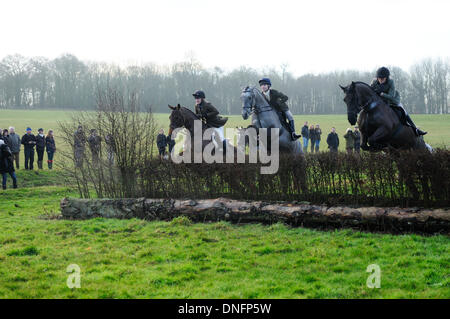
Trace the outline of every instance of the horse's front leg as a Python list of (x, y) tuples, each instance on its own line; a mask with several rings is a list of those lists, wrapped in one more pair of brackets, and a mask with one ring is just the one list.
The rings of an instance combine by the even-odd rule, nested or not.
[(367, 151), (370, 149), (368, 143), (368, 138), (367, 134), (361, 132), (362, 143), (361, 144), (361, 149)]

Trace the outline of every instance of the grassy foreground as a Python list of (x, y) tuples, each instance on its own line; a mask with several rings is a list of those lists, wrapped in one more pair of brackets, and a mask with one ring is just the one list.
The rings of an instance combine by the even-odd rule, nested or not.
[[(269, 226), (259, 225), (234, 225), (226, 223), (192, 224), (187, 220), (179, 218), (169, 222), (148, 222), (135, 219), (129, 220), (95, 219), (83, 221), (58, 220), (60, 198), (77, 195), (70, 187), (59, 185), (58, 172), (39, 174), (19, 171), (19, 178), (28, 179), (27, 183), (36, 187), (0, 192), (0, 298), (450, 298), (450, 292), (450, 238), (441, 235), (434, 236), (375, 234), (349, 230), (325, 231), (289, 227), (279, 224)], [(68, 274), (65, 269), (71, 264), (77, 264), (81, 269), (81, 289), (69, 289), (66, 284)], [(366, 286), (368, 275), (366, 269), (372, 263), (381, 267), (381, 289), (371, 289)], [(58, 186), (36, 186), (40, 183), (50, 183)]]

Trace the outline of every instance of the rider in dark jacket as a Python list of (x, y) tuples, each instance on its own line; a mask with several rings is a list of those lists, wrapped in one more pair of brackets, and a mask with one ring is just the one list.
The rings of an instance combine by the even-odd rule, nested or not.
[(418, 129), (400, 102), (400, 97), (399, 93), (395, 88), (394, 81), (390, 77), (390, 71), (386, 67), (382, 67), (377, 70), (376, 77), (377, 78), (372, 81), (371, 86), (372, 88), (388, 105), (402, 108), (405, 115), (406, 124), (413, 128), (417, 136), (424, 135), (428, 133)]
[(228, 119), (227, 117), (223, 117), (219, 115), (219, 111), (209, 102), (205, 99), (206, 97), (204, 91), (198, 90), (192, 94), (195, 99), (195, 112), (197, 116), (201, 119), (209, 126), (213, 128), (215, 133), (221, 141), (224, 151), (226, 148), (227, 142), (224, 135), (224, 126)]
[(297, 135), (295, 131), (295, 126), (293, 116), (289, 109), (287, 103), (288, 97), (282, 93), (278, 91), (271, 88), (271, 82), (269, 78), (262, 78), (259, 82), (262, 92), (264, 96), (272, 107), (278, 112), (284, 115), (284, 116), (288, 121), (291, 132), (291, 136), (293, 140), (297, 139), (302, 135)]

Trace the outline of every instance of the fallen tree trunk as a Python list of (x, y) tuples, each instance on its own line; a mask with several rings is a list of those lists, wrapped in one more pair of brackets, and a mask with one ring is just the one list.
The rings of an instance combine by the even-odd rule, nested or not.
[(313, 205), (282, 203), (268, 203), (260, 201), (240, 201), (223, 198), (200, 200), (148, 199), (143, 198), (131, 199), (84, 199), (64, 198), (61, 202), (61, 210), (63, 218), (70, 219), (85, 219), (99, 217), (124, 219), (137, 218), (148, 220), (170, 220), (179, 216), (185, 216), (195, 222), (205, 222), (228, 221), (234, 223), (251, 223), (255, 222), (267, 224), (281, 222), (294, 226), (329, 228), (357, 228), (361, 230), (376, 231), (385, 231), (397, 233), (408, 232), (449, 234), (450, 228), (450, 211), (446, 209), (416, 209), (368, 207), (353, 208), (347, 207), (332, 207)]

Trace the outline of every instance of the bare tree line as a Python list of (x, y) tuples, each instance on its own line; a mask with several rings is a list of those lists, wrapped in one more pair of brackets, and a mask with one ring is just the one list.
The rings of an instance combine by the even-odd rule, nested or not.
[[(308, 73), (297, 78), (287, 71), (287, 65), (280, 66), (280, 70), (273, 69), (263, 72), (247, 67), (243, 67), (227, 72), (218, 67), (206, 70), (199, 62), (192, 58), (187, 61), (163, 67), (155, 64), (148, 64), (137, 66), (122, 67), (112, 64), (92, 62), (83, 62), (73, 55), (67, 54), (52, 60), (42, 57), (25, 57), (17, 54), (4, 57), (0, 62), (0, 108), (23, 109), (52, 108), (59, 109), (88, 110), (96, 108), (96, 93), (99, 88), (114, 87), (123, 92), (133, 92), (141, 105), (150, 105), (153, 112), (168, 112), (167, 103), (179, 103), (188, 106), (193, 103), (191, 95), (194, 90), (199, 89), (206, 91), (207, 97), (225, 114), (241, 114), (240, 90), (247, 85), (256, 85), (259, 78), (266, 76), (271, 78), (274, 86), (284, 92), (290, 97), (288, 103), (294, 114), (328, 114), (345, 113), (346, 110), (338, 84), (347, 84), (352, 81), (370, 82), (375, 72), (349, 70), (315, 75)], [(414, 64), (408, 72), (398, 67), (390, 66), (391, 72), (404, 104), (411, 113), (439, 114), (449, 113), (450, 64), (449, 59), (438, 58), (434, 59), (429, 58)]]

